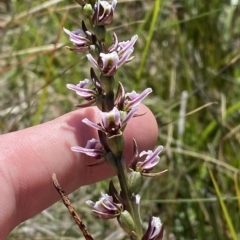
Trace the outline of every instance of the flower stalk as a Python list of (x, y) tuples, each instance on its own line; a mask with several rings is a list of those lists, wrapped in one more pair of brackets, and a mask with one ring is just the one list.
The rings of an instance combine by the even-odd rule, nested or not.
[(142, 227), (141, 221), (140, 217), (138, 213), (138, 209), (136, 207), (135, 201), (135, 197), (130, 191), (128, 187), (127, 180), (128, 174), (126, 166), (125, 161), (122, 156), (118, 156), (120, 157), (116, 159), (121, 159), (121, 161), (117, 160), (118, 176), (119, 182), (121, 187), (122, 193), (123, 198), (125, 201), (126, 210), (128, 210), (132, 217), (134, 221), (135, 225), (135, 233), (137, 237), (137, 239), (141, 239), (142, 233), (143, 232)]

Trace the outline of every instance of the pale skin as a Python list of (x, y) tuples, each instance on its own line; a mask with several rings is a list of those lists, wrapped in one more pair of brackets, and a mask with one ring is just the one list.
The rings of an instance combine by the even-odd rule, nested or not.
[[(85, 117), (94, 122), (99, 122), (99, 111), (94, 107), (84, 109), (80, 109), (64, 115), (56, 119), (46, 123), (16, 132), (5, 134), (0, 137), (0, 187), (1, 191), (0, 200), (0, 239), (6, 239), (12, 229), (21, 223), (37, 214), (59, 200), (59, 196), (52, 183), (51, 175), (55, 172), (62, 187), (68, 194), (82, 186), (90, 184), (107, 178), (116, 174), (111, 167), (106, 164), (92, 167), (86, 166), (94, 161), (91, 157), (87, 157), (86, 155), (70, 151), (70, 146), (85, 146), (86, 142), (93, 137), (97, 138), (96, 131), (80, 121)], [(158, 134), (158, 128), (155, 118), (148, 108), (141, 104), (138, 113), (146, 113), (145, 115), (133, 118), (128, 124), (124, 132), (125, 144), (125, 151), (128, 162), (132, 156), (132, 138), (136, 139), (140, 151), (145, 150), (152, 150), (155, 146), (156, 141)]]

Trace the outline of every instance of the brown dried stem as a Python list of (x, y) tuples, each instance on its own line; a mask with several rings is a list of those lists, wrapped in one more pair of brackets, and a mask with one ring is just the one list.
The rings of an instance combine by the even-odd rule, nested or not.
[(82, 232), (86, 240), (94, 240), (92, 236), (90, 234), (86, 228), (86, 227), (77, 213), (71, 203), (68, 197), (62, 189), (58, 181), (55, 173), (53, 173), (52, 178), (52, 179), (54, 186), (58, 192), (61, 197), (62, 200), (64, 204), (67, 208), (70, 213), (78, 226)]

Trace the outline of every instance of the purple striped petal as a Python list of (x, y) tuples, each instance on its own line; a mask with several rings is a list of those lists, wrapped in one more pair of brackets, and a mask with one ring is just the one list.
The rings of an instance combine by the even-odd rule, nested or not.
[(98, 64), (96, 60), (95, 60), (91, 54), (88, 54), (86, 55), (88, 59), (94, 66), (98, 68)]
[(104, 129), (100, 126), (97, 124), (90, 121), (89, 119), (85, 118), (81, 121), (83, 122), (89, 126), (97, 130), (104, 131)]

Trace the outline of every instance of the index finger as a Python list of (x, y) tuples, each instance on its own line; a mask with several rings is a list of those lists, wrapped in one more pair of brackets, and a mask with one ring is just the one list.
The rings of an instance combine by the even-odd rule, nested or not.
[[(97, 108), (92, 107), (90, 108), (82, 109), (72, 112), (52, 121), (30, 128), (1, 136), (0, 145), (0, 160), (1, 158), (0, 169), (1, 174), (0, 180), (4, 183), (2, 192), (6, 197), (1, 199), (3, 208), (0, 208), (2, 218), (0, 220), (0, 230), (4, 224), (8, 228), (12, 228), (21, 222), (33, 216), (57, 201), (59, 197), (52, 184), (51, 176), (55, 172), (63, 189), (68, 193), (72, 192), (81, 186), (102, 180), (115, 174), (112, 168), (106, 164), (91, 167), (87, 166), (95, 160), (83, 154), (70, 151), (71, 146), (85, 146), (86, 142), (97, 135), (96, 131), (82, 123), (82, 119), (86, 117), (93, 122), (98, 122), (99, 117)], [(139, 113), (146, 113), (145, 115), (132, 119), (128, 124), (124, 132), (126, 157), (128, 161), (132, 158), (132, 138), (136, 139), (140, 150), (144, 150), (152, 149), (155, 143), (158, 134), (156, 121), (150, 110), (141, 104)]]

